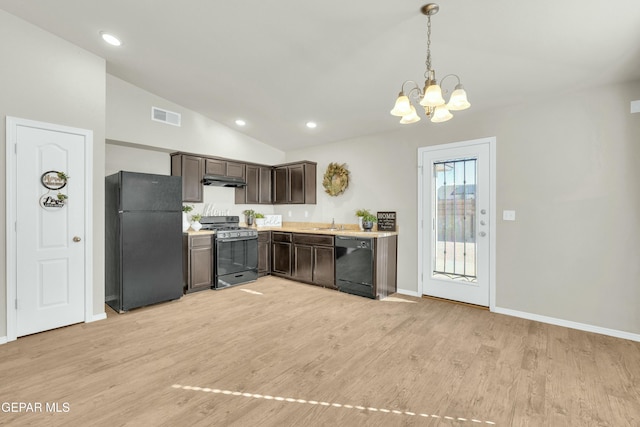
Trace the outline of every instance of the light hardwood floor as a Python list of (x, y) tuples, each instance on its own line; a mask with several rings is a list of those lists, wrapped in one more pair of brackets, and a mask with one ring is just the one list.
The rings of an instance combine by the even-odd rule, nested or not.
[[(43, 413), (0, 412), (0, 425), (131, 426), (606, 426), (640, 426), (640, 343), (509, 317), (451, 303), (394, 295), (402, 301), (376, 301), (267, 276), (252, 284), (216, 291), (205, 291), (188, 295), (180, 300), (119, 314), (109, 311), (107, 320), (67, 327), (22, 338), (0, 347), (0, 400), (7, 410), (6, 402), (41, 402)], [(47, 413), (45, 403), (58, 403), (62, 412), (66, 401), (69, 412)]]

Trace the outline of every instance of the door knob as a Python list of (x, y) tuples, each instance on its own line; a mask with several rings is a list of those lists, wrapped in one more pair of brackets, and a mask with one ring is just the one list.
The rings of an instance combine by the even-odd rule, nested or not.
[(73, 241), (76, 242), (80, 242), (81, 240), (82, 239), (78, 236), (74, 236), (76, 237), (73, 237)]
[(485, 237), (486, 236), (486, 232), (482, 231), (478, 234), (482, 237)]

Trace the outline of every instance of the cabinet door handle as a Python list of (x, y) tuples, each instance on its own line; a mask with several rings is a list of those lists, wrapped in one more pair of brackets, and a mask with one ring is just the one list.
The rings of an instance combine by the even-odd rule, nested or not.
[(81, 240), (82, 239), (78, 236), (74, 236), (76, 237), (73, 237), (73, 242), (80, 242)]

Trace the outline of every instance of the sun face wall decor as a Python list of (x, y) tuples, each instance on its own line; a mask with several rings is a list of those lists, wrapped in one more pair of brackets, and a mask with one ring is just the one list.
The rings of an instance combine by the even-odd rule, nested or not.
[(328, 166), (323, 178), (323, 187), (325, 188), (325, 192), (331, 196), (337, 196), (343, 193), (347, 189), (349, 182), (349, 172), (345, 164), (340, 164), (332, 162)]

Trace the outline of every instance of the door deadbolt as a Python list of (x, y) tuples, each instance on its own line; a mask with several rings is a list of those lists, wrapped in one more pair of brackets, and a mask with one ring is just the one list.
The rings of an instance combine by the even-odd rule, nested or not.
[(482, 237), (485, 237), (486, 236), (486, 232), (483, 231), (478, 234)]
[(82, 239), (78, 236), (75, 236), (73, 239), (74, 242), (80, 242), (81, 240)]

